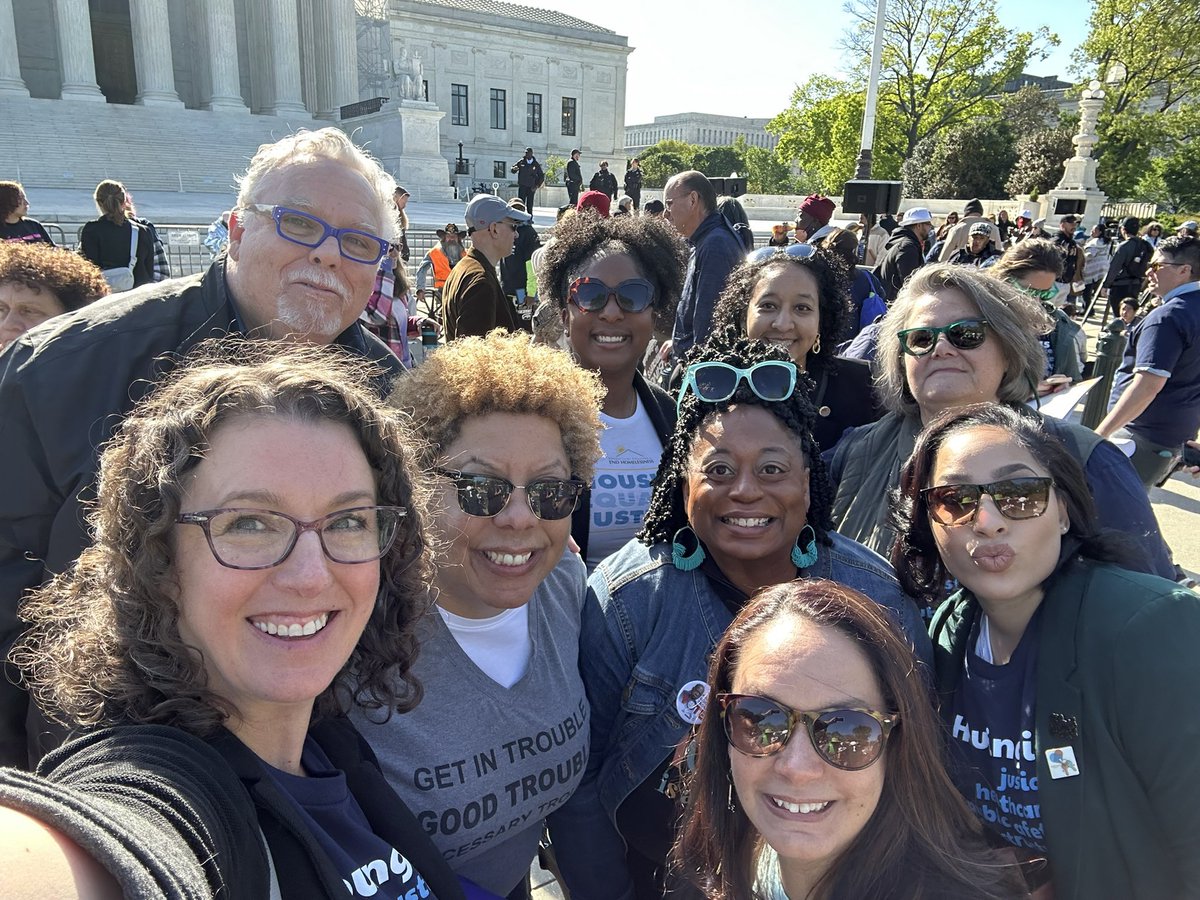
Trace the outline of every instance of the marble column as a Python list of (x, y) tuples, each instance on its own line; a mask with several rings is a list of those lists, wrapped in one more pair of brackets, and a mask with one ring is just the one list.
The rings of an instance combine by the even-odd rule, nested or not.
[(203, 9), (210, 63), (211, 95), (203, 103), (204, 109), (249, 112), (242, 98), (238, 57), (234, 0), (206, 0)]
[(135, 102), (140, 105), (181, 107), (182, 103), (175, 90), (167, 0), (130, 0), (130, 14), (135, 66), (139, 89)]
[(28, 97), (29, 93), (21, 77), (15, 31), (15, 21), (12, 0), (0, 0), (0, 95), (12, 95)]
[(302, 95), (297, 13), (295, 0), (265, 0), (266, 28), (272, 66), (270, 73), (273, 83), (271, 106), (262, 111), (267, 114), (279, 116), (294, 113), (307, 114)]
[(318, 0), (316, 20), (319, 24), (316, 31), (316, 46), (320, 84), (317, 94), (319, 101), (316, 113), (318, 117), (338, 120), (340, 106), (356, 102), (359, 98), (357, 46), (355, 14), (352, 0)]
[(54, 0), (55, 19), (58, 39), (59, 60), (62, 74), (61, 99), (67, 99), (107, 102), (97, 84), (88, 0)]

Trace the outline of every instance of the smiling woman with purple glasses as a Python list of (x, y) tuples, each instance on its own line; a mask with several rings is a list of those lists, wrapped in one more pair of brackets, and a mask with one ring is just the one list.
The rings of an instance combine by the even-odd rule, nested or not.
[(377, 401), (368, 365), (318, 349), (239, 339), (188, 360), (128, 416), (101, 458), (97, 503), (90, 519), (96, 539), (71, 569), (28, 597), (21, 614), (32, 627), (12, 652), (41, 708), (83, 734), (44, 758), (36, 775), (0, 769), (0, 895), (7, 897), (308, 898), (382, 897), (462, 898), (462, 889), (420, 824), (386, 783), (378, 763), (344, 715), (356, 703), (390, 714), (412, 709), (421, 691), (411, 679), (415, 625), (426, 605), (431, 556), (423, 524), (427, 490), (418, 479), (408, 421)]
[(591, 572), (602, 559), (619, 549), (639, 530), (650, 496), (652, 478), (676, 420), (673, 399), (643, 376), (639, 369), (652, 335), (669, 336), (684, 277), (686, 251), (676, 232), (663, 221), (640, 216), (609, 218), (575, 215), (556, 225), (553, 240), (545, 249), (539, 274), (540, 294), (561, 317), (568, 348), (580, 366), (598, 373), (606, 389), (602, 409), (601, 458), (573, 519), (572, 534)]
[(1033, 413), (996, 404), (977, 404), (947, 410), (927, 425), (903, 471), (893, 503), (900, 537), (892, 556), (902, 583), (915, 594), (935, 592), (951, 577), (962, 589), (939, 607), (932, 620), (936, 682), (949, 738), (952, 778), (995, 842), (1026, 862), (1032, 889), (1050, 883), (1055, 898), (1167, 898), (1200, 896), (1200, 715), (1195, 698), (1200, 679), (1200, 597), (1168, 580), (1129, 571), (1130, 544), (1123, 535), (1101, 530), (1081, 466)]

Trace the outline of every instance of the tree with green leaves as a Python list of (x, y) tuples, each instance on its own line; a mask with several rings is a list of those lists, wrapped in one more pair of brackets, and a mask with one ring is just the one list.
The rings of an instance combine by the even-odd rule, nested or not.
[(692, 168), (710, 176), (719, 177), (726, 177), (734, 173), (744, 174), (746, 166), (743, 154), (738, 151), (735, 146), (718, 146), (716, 147), (697, 147), (692, 159)]
[(754, 194), (788, 194), (797, 193), (798, 184), (787, 164), (772, 149), (747, 144), (743, 136), (735, 139), (734, 148), (744, 159), (744, 169), (739, 171), (747, 178), (747, 192)]
[(1039, 195), (1045, 193), (1057, 185), (1062, 178), (1064, 170), (1064, 161), (1074, 155), (1074, 148), (1072, 143), (1073, 129), (1065, 126), (1055, 129), (1045, 129), (1033, 132), (1020, 138), (1015, 145), (1016, 161), (1007, 182), (1007, 190), (1010, 195), (1031, 194)]
[(543, 172), (547, 183), (553, 184), (559, 182), (559, 176), (565, 168), (566, 160), (562, 157), (555, 155), (549, 155), (542, 163)]
[(693, 168), (692, 162), (698, 148), (694, 145), (678, 140), (662, 140), (639, 154), (639, 164), (644, 173), (644, 188), (663, 188), (667, 180), (675, 174)]
[(953, 126), (925, 139), (918, 144), (912, 157), (905, 162), (903, 169), (905, 195), (911, 197), (966, 199), (974, 197), (1000, 197), (1005, 195), (1005, 183), (1017, 158), (1008, 127), (999, 119), (982, 119), (974, 122)]
[(1075, 54), (1075, 71), (1085, 79), (1097, 78), (1103, 82), (1107, 100), (1100, 121), (1101, 140), (1097, 147), (1098, 181), (1107, 194), (1116, 198), (1139, 197), (1139, 185), (1150, 172), (1151, 161), (1161, 155), (1170, 156), (1200, 137), (1200, 117), (1195, 109), (1200, 97), (1200, 5), (1193, 0), (1093, 0), (1088, 36)]

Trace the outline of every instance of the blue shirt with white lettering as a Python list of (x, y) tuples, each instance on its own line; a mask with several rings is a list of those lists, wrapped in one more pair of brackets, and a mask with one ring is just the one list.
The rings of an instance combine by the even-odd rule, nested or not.
[(409, 860), (400, 852), (374, 833), (363, 811), (349, 790), (344, 773), (337, 769), (311, 737), (306, 739), (300, 763), (309, 776), (298, 776), (264, 765), (271, 778), (296, 804), (307, 828), (327, 854), (340, 874), (350, 897), (371, 897), (377, 900), (436, 900), (431, 890)]

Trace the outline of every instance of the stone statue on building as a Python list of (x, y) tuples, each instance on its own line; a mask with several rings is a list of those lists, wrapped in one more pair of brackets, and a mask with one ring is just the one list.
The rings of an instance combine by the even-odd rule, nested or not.
[(423, 100), (423, 61), (420, 55), (416, 53), (410, 53), (406, 46), (400, 43), (397, 56), (393, 62), (393, 82), (397, 99), (404, 100)]

